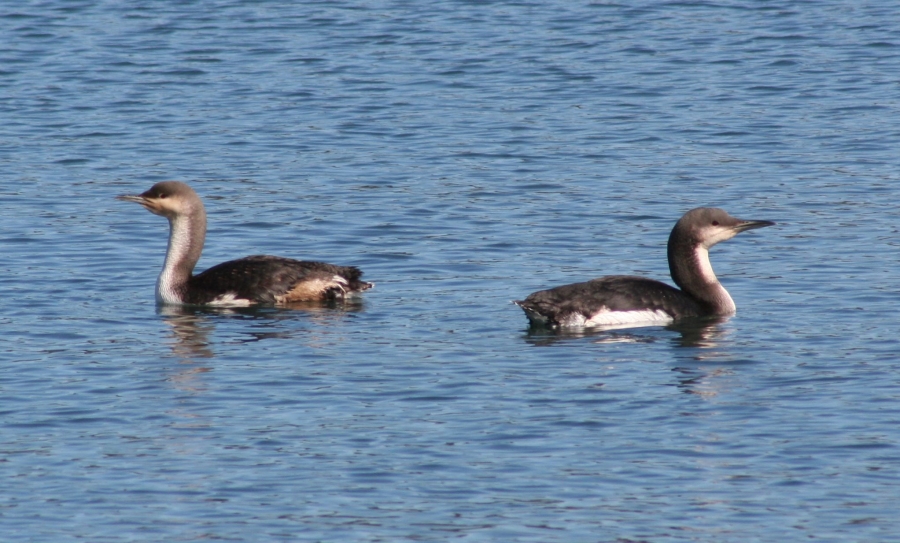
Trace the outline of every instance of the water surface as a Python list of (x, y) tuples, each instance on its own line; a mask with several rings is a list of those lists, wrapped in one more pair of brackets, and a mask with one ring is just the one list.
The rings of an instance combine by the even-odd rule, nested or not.
[[(4, 216), (0, 353), (0, 531), (3, 541), (648, 541), (889, 541), (897, 535), (900, 373), (898, 335), (898, 194), (900, 11), (890, 2), (471, 3), (320, 2), (297, 5), (233, 0), (143, 7), (50, 1), (0, 10), (0, 213)], [(738, 305), (738, 315), (722, 321), (593, 333), (530, 333), (523, 313), (509, 302), (535, 290), (609, 274), (640, 274), (668, 281), (664, 241), (678, 216), (697, 205), (722, 206), (737, 216), (778, 222), (715, 247), (711, 261)], [(156, 308), (152, 290), (165, 250), (166, 221), (113, 198), (166, 179), (186, 180), (205, 198), (211, 227), (200, 269), (237, 256), (264, 253), (360, 266), (377, 287), (353, 306), (219, 310)]]

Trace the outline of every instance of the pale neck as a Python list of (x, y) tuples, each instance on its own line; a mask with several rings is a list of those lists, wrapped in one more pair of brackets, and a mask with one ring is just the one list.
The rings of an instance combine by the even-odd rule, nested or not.
[(718, 280), (711, 265), (707, 248), (700, 244), (686, 243), (670, 243), (669, 250), (669, 262), (671, 275), (676, 284), (687, 294), (704, 305), (715, 315), (728, 315), (737, 311), (733, 300), (727, 291)]
[(202, 208), (186, 215), (177, 215), (169, 218), (170, 232), (167, 252), (163, 268), (158, 278), (156, 292), (157, 301), (161, 303), (181, 303), (183, 299), (184, 289), (192, 275), (193, 270), (201, 256), (205, 238), (206, 228), (206, 217), (205, 212)]

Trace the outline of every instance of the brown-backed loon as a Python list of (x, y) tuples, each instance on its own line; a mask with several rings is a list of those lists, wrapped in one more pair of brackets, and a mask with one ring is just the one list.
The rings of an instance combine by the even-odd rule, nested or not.
[(744, 231), (774, 225), (769, 221), (736, 219), (719, 208), (696, 208), (686, 213), (675, 225), (668, 240), (668, 259), (671, 276), (680, 290), (658, 281), (636, 276), (609, 276), (532, 293), (525, 300), (513, 302), (523, 308), (532, 326), (565, 327), (574, 326), (616, 328), (661, 325), (686, 317), (722, 316), (734, 314), (736, 307), (730, 295), (718, 280), (710, 264), (708, 252), (709, 248)]
[(167, 218), (171, 227), (166, 258), (156, 285), (156, 301), (161, 304), (244, 306), (259, 304), (285, 304), (293, 302), (339, 300), (370, 288), (374, 285), (360, 280), (362, 272), (357, 268), (264, 255), (251, 256), (218, 264), (197, 275), (193, 275), (193, 270), (201, 255), (205, 239), (207, 223), (205, 208), (199, 195), (187, 184), (175, 181), (159, 182), (140, 195), (120, 195), (117, 199), (138, 203), (151, 212)]

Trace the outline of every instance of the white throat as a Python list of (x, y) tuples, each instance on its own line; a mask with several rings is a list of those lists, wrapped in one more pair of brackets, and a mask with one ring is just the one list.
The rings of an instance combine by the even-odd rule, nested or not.
[(182, 303), (183, 288), (190, 278), (202, 249), (205, 232), (196, 232), (191, 220), (186, 216), (179, 215), (170, 218), (170, 233), (165, 261), (156, 285), (156, 299), (158, 303), (167, 304), (175, 304)]
[(708, 294), (721, 309), (723, 313), (731, 314), (737, 310), (734, 302), (730, 295), (718, 280), (710, 263), (708, 249), (702, 245), (698, 245), (695, 249), (694, 256), (694, 261), (697, 266), (697, 274), (708, 290)]

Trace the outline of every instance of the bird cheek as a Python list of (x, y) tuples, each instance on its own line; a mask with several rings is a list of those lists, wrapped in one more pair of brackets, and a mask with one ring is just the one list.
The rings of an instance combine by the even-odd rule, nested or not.
[(175, 209), (169, 200), (157, 200), (153, 202), (156, 208), (158, 213), (162, 215), (169, 216), (177, 214)]

